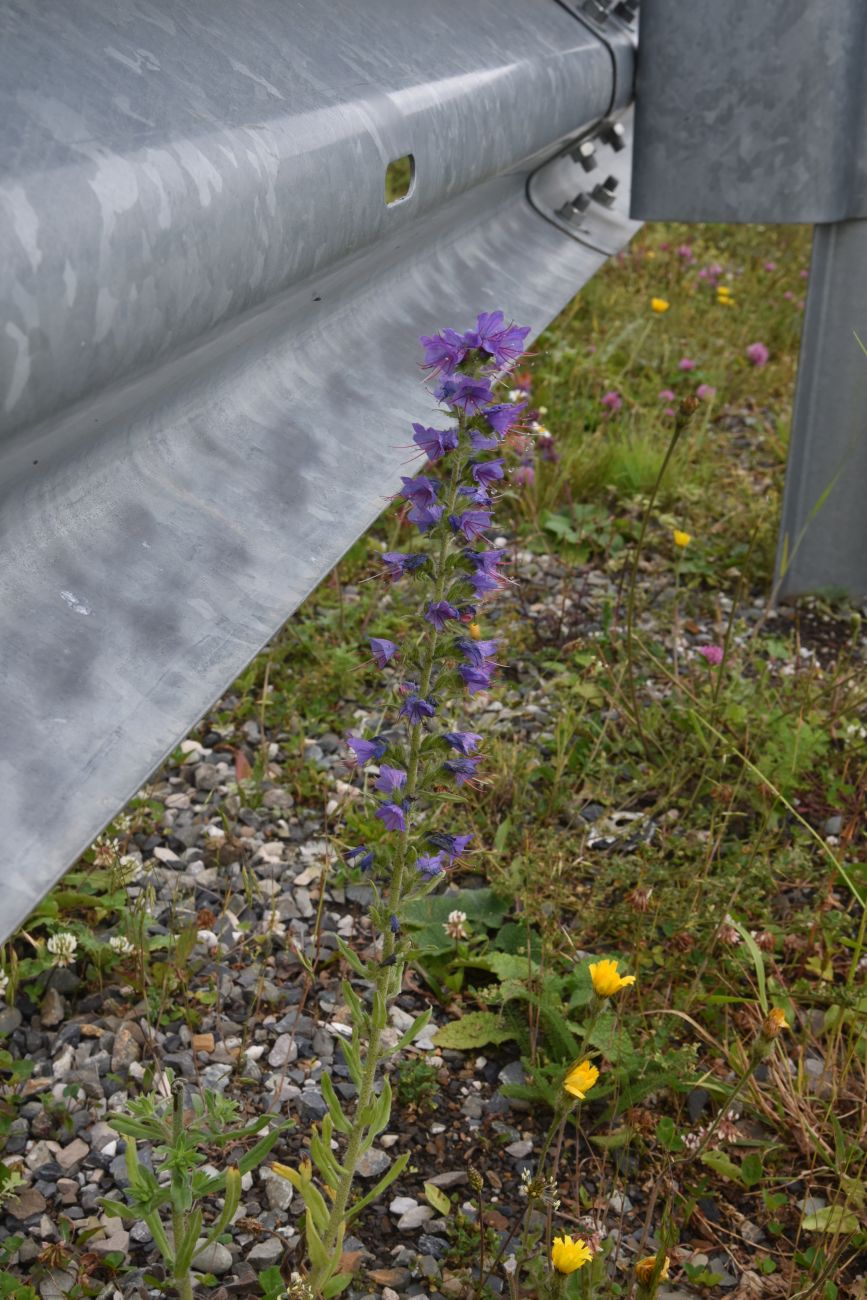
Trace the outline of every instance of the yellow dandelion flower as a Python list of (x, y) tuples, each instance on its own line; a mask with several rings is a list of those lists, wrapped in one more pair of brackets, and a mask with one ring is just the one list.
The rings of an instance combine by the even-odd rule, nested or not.
[(472, 639), (477, 640), (481, 639), (482, 633), (482, 629), (478, 623), (469, 623), (468, 630)]
[(692, 539), (692, 535), (686, 532), (674, 528), (672, 535), (675, 545), (680, 548), (686, 548), (690, 543)]
[(626, 987), (635, 983), (636, 976), (620, 976), (618, 972), (618, 961), (608, 959), (589, 964), (589, 969), (594, 991), (599, 997), (609, 997)]
[[(653, 1277), (657, 1263), (657, 1256), (650, 1256), (642, 1259), (636, 1263), (635, 1268), (636, 1277), (642, 1285), (648, 1285)], [(669, 1279), (670, 1259), (666, 1256), (657, 1278), (658, 1281), (664, 1281)]]
[(592, 1259), (592, 1254), (584, 1240), (579, 1237), (573, 1240), (570, 1235), (554, 1238), (551, 1253), (551, 1261), (556, 1271), (563, 1274), (570, 1274), (581, 1268)]
[(586, 1059), (571, 1068), (564, 1079), (563, 1086), (565, 1091), (583, 1101), (586, 1094), (595, 1084), (599, 1077), (599, 1070)]
[(659, 297), (653, 297), (651, 300), (651, 309), (655, 312), (660, 314), (664, 313), (669, 309), (670, 305), (669, 301)]
[(718, 285), (716, 290), (718, 297), (725, 297), (731, 295), (731, 289), (726, 285)]

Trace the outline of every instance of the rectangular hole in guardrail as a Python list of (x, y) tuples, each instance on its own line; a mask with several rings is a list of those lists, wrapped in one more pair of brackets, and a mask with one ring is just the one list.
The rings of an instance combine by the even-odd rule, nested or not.
[(385, 175), (385, 200), (388, 206), (407, 198), (413, 187), (415, 176), (415, 162), (412, 154), (408, 154), (389, 163)]

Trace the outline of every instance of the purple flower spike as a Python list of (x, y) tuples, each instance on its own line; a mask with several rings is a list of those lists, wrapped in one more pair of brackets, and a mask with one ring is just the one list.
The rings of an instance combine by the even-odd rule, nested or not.
[(404, 832), (406, 828), (406, 822), (403, 807), (393, 802), (387, 802), (380, 805), (376, 811), (375, 816), (382, 821), (387, 830)]
[(409, 511), (408, 519), (419, 528), (420, 532), (425, 533), (438, 522), (442, 515), (444, 508), (438, 505), (429, 507), (415, 506)]
[(383, 669), (388, 663), (398, 652), (398, 646), (393, 642), (384, 638), (370, 637), (369, 640), (373, 657), (378, 668)]
[(490, 405), (483, 410), (484, 417), (499, 437), (503, 437), (517, 422), (527, 403), (523, 402), (518, 404), (504, 403)]
[(393, 767), (387, 764), (381, 764), (379, 777), (375, 784), (375, 788), (384, 793), (391, 794), (405, 785), (407, 778), (407, 774), (404, 770)]
[(389, 921), (391, 932), (395, 935), (399, 934), (401, 929), (397, 914), (391, 914)]
[(351, 735), (346, 737), (348, 746), (352, 749), (358, 763), (365, 764), (371, 761), (378, 761), (386, 752), (388, 748), (388, 743), (381, 735), (369, 740)]
[(469, 542), (483, 536), (485, 528), (489, 527), (492, 521), (491, 512), (480, 509), (471, 509), (457, 516), (450, 516), (450, 522), (454, 531), (461, 531)]
[(491, 672), (487, 669), (470, 665), (459, 665), (459, 672), (468, 688), (470, 695), (489, 689), (491, 684)]
[(530, 327), (519, 327), (512, 323), (506, 326), (502, 311), (479, 314), (475, 335), (475, 346), (488, 353), (499, 367), (508, 365), (523, 353), (525, 340), (530, 331)]
[(395, 580), (409, 572), (413, 572), (425, 565), (428, 558), (422, 554), (409, 554), (393, 552), (383, 553), (381, 558), (386, 567), (388, 577)]
[[(374, 859), (373, 851), (369, 851), (365, 845), (360, 845), (346, 852), (344, 856), (347, 863), (356, 865), (361, 871), (365, 872), (372, 866)], [(358, 859), (357, 863), (354, 859)]]
[(503, 459), (495, 459), (489, 461), (471, 464), (471, 473), (476, 483), (483, 487), (488, 487), (504, 477), (503, 464)]
[(452, 329), (444, 329), (441, 333), (431, 336), (422, 336), (419, 340), (425, 353), (423, 366), (435, 373), (451, 375), (466, 355), (470, 346), (462, 336)]
[(412, 695), (406, 699), (400, 710), (400, 716), (406, 716), (412, 725), (420, 723), (425, 719), (434, 716), (436, 709), (435, 705), (429, 700), (417, 695)]
[(493, 395), (489, 382), (485, 379), (479, 379), (464, 375), (460, 375), (454, 378), (444, 380), (435, 392), (435, 396), (449, 405), (463, 411), (468, 415), (473, 415), (492, 402)]
[(459, 616), (455, 607), (444, 601), (434, 602), (430, 604), (424, 616), (425, 620), (432, 624), (438, 632), (442, 632), (448, 620), (457, 620)]
[(429, 461), (434, 462), (458, 446), (458, 435), (455, 429), (440, 430), (424, 426), (418, 423), (413, 423), (413, 440), (425, 453)]
[(442, 739), (451, 747), (467, 757), (477, 749), (478, 743), (482, 738), (481, 734), (473, 733), (451, 732), (442, 734)]
[(432, 855), (424, 854), (417, 857), (415, 865), (419, 872), (427, 879), (431, 879), (438, 875), (443, 873), (444, 869), (443, 862), (443, 853)]
[(425, 475), (420, 475), (413, 477), (400, 477), (404, 487), (399, 495), (410, 501), (414, 507), (429, 507), (434, 505), (441, 486), (440, 482)]
[(429, 843), (442, 850), (449, 859), (450, 863), (460, 857), (474, 838), (473, 834), (453, 835), (442, 832), (430, 832), (426, 837)]
[(471, 780), (475, 775), (477, 766), (482, 760), (480, 756), (471, 757), (463, 756), (443, 763), (443, 769), (456, 777), (456, 783), (459, 787)]
[(499, 643), (498, 639), (482, 640), (474, 640), (463, 638), (457, 641), (457, 646), (464, 655), (468, 663), (474, 666), (480, 667), (495, 654)]

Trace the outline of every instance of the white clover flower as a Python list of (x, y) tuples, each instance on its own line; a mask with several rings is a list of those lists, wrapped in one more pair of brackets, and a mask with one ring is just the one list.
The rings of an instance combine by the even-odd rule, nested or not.
[(109, 946), (115, 954), (120, 957), (126, 957), (132, 955), (135, 950), (134, 945), (124, 936), (112, 936), (109, 941)]
[(448, 937), (456, 941), (468, 938), (469, 932), (466, 926), (467, 917), (467, 913), (457, 910), (453, 910), (449, 915), (447, 921), (443, 923), (443, 927)]
[(71, 932), (61, 932), (50, 937), (47, 942), (47, 949), (54, 957), (56, 966), (66, 966), (74, 963), (78, 940)]

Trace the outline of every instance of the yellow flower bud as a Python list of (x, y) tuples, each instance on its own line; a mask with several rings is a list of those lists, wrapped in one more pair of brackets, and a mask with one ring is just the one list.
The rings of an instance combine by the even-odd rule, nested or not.
[[(636, 1277), (642, 1285), (648, 1285), (653, 1277), (657, 1264), (657, 1256), (651, 1256), (642, 1259), (636, 1263), (635, 1268)], [(669, 1279), (670, 1260), (666, 1255), (657, 1279), (659, 1282)]]
[(655, 297), (651, 299), (651, 309), (656, 313), (663, 314), (669, 309), (670, 305), (669, 301), (659, 297)]

